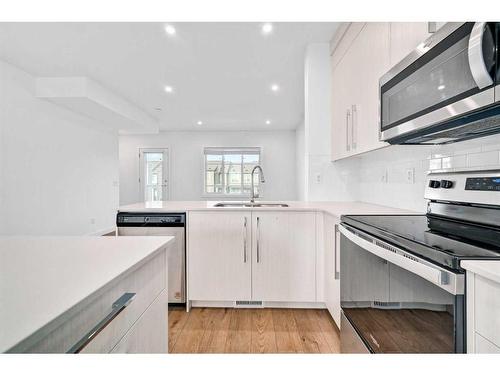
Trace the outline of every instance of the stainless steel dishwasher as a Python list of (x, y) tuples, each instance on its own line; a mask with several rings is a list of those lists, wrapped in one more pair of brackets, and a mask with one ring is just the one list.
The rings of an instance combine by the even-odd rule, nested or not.
[(175, 236), (175, 241), (174, 248), (168, 252), (168, 300), (169, 304), (178, 304), (186, 302), (186, 291), (185, 234), (185, 213), (170, 213), (126, 212), (118, 212), (116, 222), (118, 236)]

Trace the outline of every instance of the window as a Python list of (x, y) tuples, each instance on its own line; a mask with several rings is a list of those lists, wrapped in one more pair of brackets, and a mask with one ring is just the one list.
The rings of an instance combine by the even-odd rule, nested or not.
[[(251, 174), (252, 170), (255, 166), (260, 164), (260, 148), (205, 148), (204, 152), (205, 162), (205, 195), (227, 195), (231, 196), (246, 195), (250, 195), (251, 189)], [(254, 176), (255, 191), (259, 194), (259, 177), (257, 173)]]
[(168, 149), (141, 149), (139, 154), (140, 160), (140, 174), (139, 181), (141, 185), (141, 196), (144, 201), (160, 201), (168, 199)]

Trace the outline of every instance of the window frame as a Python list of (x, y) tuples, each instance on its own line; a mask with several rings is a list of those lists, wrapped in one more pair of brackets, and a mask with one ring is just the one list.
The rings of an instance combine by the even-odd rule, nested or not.
[[(233, 147), (229, 146), (209, 147), (207, 146), (202, 149), (203, 166), (202, 177), (202, 198), (225, 198), (229, 199), (234, 198), (249, 198), (251, 194), (243, 193), (236, 194), (220, 193), (211, 193), (206, 191), (206, 187), (207, 159), (206, 154), (222, 154), (220, 155), (228, 154), (258, 154), (259, 158), (259, 165), (263, 168), (262, 164), (263, 150), (261, 146), (249, 147)], [(264, 197), (263, 185), (259, 183), (259, 197)], [(222, 173), (222, 181), (223, 191), (226, 188), (225, 173)], [(243, 174), (242, 172), (241, 185), (241, 189), (243, 192), (244, 183)], [(222, 160), (222, 168), (225, 169), (224, 158)], [(242, 168), (241, 170), (243, 173), (243, 157), (241, 164)]]

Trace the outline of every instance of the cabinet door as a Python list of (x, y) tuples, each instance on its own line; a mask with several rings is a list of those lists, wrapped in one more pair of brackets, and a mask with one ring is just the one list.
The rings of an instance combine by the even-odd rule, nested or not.
[(379, 78), (389, 69), (389, 23), (365, 23), (360, 30), (340, 61), (333, 67), (332, 78), (332, 160), (336, 160), (379, 148), (388, 144), (379, 140)]
[(349, 64), (353, 67), (350, 79), (350, 83), (352, 91), (351, 100), (352, 122), (352, 137), (351, 154), (357, 154), (383, 147), (388, 144), (379, 141), (379, 79), (389, 68), (389, 23), (367, 23), (352, 45), (346, 56)]
[(113, 348), (112, 353), (167, 353), (168, 351), (168, 296), (165, 289), (155, 300), (135, 323), (117, 345)]
[(333, 161), (341, 159), (347, 156), (350, 149), (350, 135), (348, 131), (348, 123), (349, 119), (347, 118), (348, 100), (349, 96), (347, 92), (349, 88), (348, 83), (348, 66), (343, 60), (339, 64), (333, 67), (332, 76), (332, 90), (331, 94), (332, 100), (332, 108), (331, 143), (332, 141), (331, 157)]
[(252, 300), (280, 302), (316, 302), (316, 239), (315, 212), (254, 212), (252, 216), (253, 234), (253, 251)]
[(428, 31), (428, 22), (390, 22), (390, 65), (393, 66), (399, 62), (405, 57), (421, 43), (431, 35)]
[(325, 214), (324, 217), (324, 251), (325, 259), (324, 263), (325, 293), (325, 302), (327, 309), (339, 328), (340, 326), (340, 279), (339, 275), (340, 271), (340, 267), (339, 247), (338, 247), (340, 235), (337, 229), (337, 225), (339, 224), (339, 220), (331, 215)]
[(188, 219), (188, 295), (189, 300), (214, 301), (251, 300), (251, 216), (249, 212), (212, 212), (190, 212)]

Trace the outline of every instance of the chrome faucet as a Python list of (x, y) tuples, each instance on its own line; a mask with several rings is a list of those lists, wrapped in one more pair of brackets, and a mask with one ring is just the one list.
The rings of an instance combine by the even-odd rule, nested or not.
[(254, 172), (257, 170), (259, 170), (260, 177), (260, 181), (261, 183), (265, 183), (265, 180), (262, 168), (261, 169), (260, 165), (256, 165), (252, 170), (251, 175), (251, 193), (250, 202), (253, 203), (255, 202), (255, 198), (257, 198), (259, 197), (258, 193), (257, 195), (255, 194), (254, 179)]

